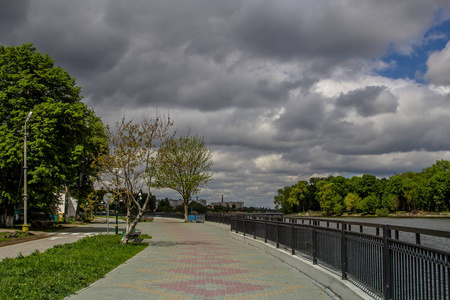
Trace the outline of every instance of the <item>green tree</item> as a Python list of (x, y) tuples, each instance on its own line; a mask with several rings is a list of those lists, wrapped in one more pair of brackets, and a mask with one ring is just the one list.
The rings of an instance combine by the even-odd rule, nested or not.
[(415, 174), (411, 177), (403, 181), (403, 187), (404, 195), (406, 199), (407, 203), (407, 210), (410, 211), (418, 209), (424, 206), (425, 200), (425, 188), (424, 181), (421, 175), (413, 173)]
[[(191, 210), (197, 212), (199, 214), (204, 214), (208, 211), (208, 207), (203, 205), (202, 204), (195, 201), (191, 201), (191, 203), (189, 205), (189, 210)], [(234, 203), (233, 205), (235, 206)], [(233, 210), (235, 209), (234, 207)]]
[(282, 209), (281, 210), (283, 214), (289, 214), (293, 212), (293, 208), (291, 203), (288, 201), (293, 186), (286, 186), (282, 189), (277, 189), (277, 194), (274, 198), (275, 209), (278, 210)]
[[(169, 117), (166, 119), (158, 115), (154, 119), (142, 118), (139, 122), (128, 121), (124, 118), (117, 122), (114, 131), (109, 129), (109, 151), (99, 156), (96, 163), (101, 169), (97, 176), (98, 181), (106, 191), (113, 194), (116, 201), (121, 200), (127, 211), (126, 224), (126, 229), (122, 239), (122, 243), (128, 243), (129, 238), (135, 227), (146, 210), (152, 198), (151, 190), (153, 178), (156, 172), (156, 168), (158, 153), (163, 152), (168, 141), (171, 139), (170, 130), (173, 124)], [(145, 188), (148, 193), (143, 204), (138, 195)], [(132, 216), (132, 211), (137, 211), (136, 216)]]
[(361, 212), (365, 214), (371, 214), (375, 213), (375, 212), (378, 207), (379, 202), (379, 198), (374, 194), (370, 194), (370, 195), (362, 199), (360, 197), (359, 200), (356, 204), (356, 209)]
[(320, 200), (320, 205), (322, 210), (326, 215), (330, 215), (335, 213), (340, 214), (344, 212), (344, 207), (343, 198), (339, 192), (339, 186), (332, 182), (322, 182), (318, 183), (319, 187), (318, 195)]
[(164, 198), (166, 199), (161, 199), (158, 204), (157, 211), (160, 212), (164, 212), (166, 213), (175, 211), (174, 210), (174, 208), (172, 207), (168, 198)]
[(403, 177), (400, 175), (395, 175), (390, 178), (387, 182), (384, 189), (383, 193), (382, 206), (392, 211), (396, 211), (406, 203), (406, 198), (404, 197), (403, 186)]
[(345, 205), (348, 212), (354, 211), (354, 208), (355, 210), (357, 204), (361, 201), (361, 198), (357, 195), (352, 193), (348, 193), (344, 200)]
[(67, 186), (71, 194), (79, 198), (85, 198), (92, 190), (92, 183), (89, 179), (96, 171), (92, 164), (93, 158), (97, 156), (101, 150), (107, 147), (104, 126), (99, 118), (81, 102), (80, 89), (73, 78), (62, 68), (54, 66), (54, 62), (49, 55), (38, 53), (31, 43), (15, 47), (0, 46), (0, 135), (2, 139), (0, 143), (0, 225), (11, 225), (14, 207), (21, 207), (22, 196), (18, 189), (20, 185), (23, 162), (23, 125), (29, 111), (33, 112), (28, 124), (28, 161), (27, 165), (29, 181), (28, 203), (30, 208), (37, 208), (47, 211), (54, 211), (57, 201), (59, 191)]
[(450, 162), (443, 160), (438, 161), (430, 167), (423, 170), (422, 174), (423, 178), (427, 182), (426, 186), (426, 190), (424, 192), (426, 195), (426, 199), (425, 208), (428, 210), (450, 210)]
[(348, 191), (349, 179), (346, 178), (342, 176), (335, 176), (337, 177), (331, 176), (329, 180), (329, 182), (335, 183), (334, 184), (334, 189), (342, 198), (343, 200), (348, 193)]
[(370, 195), (374, 195), (378, 196), (381, 192), (380, 187), (380, 183), (378, 179), (373, 175), (368, 174), (364, 174), (361, 179), (360, 185), (358, 187), (358, 193), (361, 198), (364, 198), (369, 196)]
[(181, 136), (177, 139), (173, 139), (169, 142), (165, 151), (161, 152), (157, 159), (157, 171), (155, 175), (155, 179), (154, 186), (158, 188), (169, 188), (175, 190), (181, 195), (184, 202), (184, 207), (185, 221), (188, 222), (188, 204), (192, 196), (198, 194), (203, 186), (205, 186), (212, 178), (212, 174), (210, 170), (213, 163), (211, 159), (212, 155), (211, 150), (207, 148), (203, 137), (196, 136)]
[(288, 202), (292, 207), (296, 207), (301, 208), (303, 213), (308, 207), (308, 182), (304, 181), (299, 181), (296, 185), (292, 187), (291, 191), (288, 198)]

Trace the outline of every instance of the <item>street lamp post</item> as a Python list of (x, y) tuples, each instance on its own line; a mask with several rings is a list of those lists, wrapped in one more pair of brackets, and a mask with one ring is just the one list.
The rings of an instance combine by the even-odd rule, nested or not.
[(118, 208), (119, 200), (119, 196), (117, 196), (116, 203), (116, 217), (115, 232), (116, 236), (118, 233)]
[(22, 227), (22, 231), (25, 233), (29, 233), (29, 227), (30, 227), (27, 222), (27, 201), (28, 197), (27, 190), (27, 123), (32, 115), (32, 111), (31, 110), (28, 114), (24, 124), (24, 167), (23, 165), (24, 173), (24, 212), (23, 216), (24, 218), (24, 222)]

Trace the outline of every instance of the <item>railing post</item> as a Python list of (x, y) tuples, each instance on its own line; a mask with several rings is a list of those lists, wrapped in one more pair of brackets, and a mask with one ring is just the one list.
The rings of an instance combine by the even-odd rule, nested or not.
[(267, 242), (267, 229), (268, 223), (270, 219), (269, 217), (269, 220), (264, 219), (264, 225), (265, 223), (264, 228), (264, 238), (266, 244)]
[(312, 254), (312, 261), (315, 266), (317, 264), (316, 251), (317, 246), (316, 239), (316, 229), (314, 225), (312, 228), (312, 247), (313, 245)]
[(391, 291), (392, 269), (392, 265), (390, 253), (389, 244), (388, 238), (390, 238), (390, 233), (389, 228), (387, 225), (383, 225), (383, 295), (386, 300), (391, 298)]
[(344, 223), (341, 230), (341, 272), (342, 272), (341, 277), (343, 280), (347, 279), (347, 256), (346, 237), (345, 227)]
[(279, 248), (279, 222), (277, 218), (276, 223), (276, 248)]
[(294, 219), (292, 219), (291, 230), (291, 254), (294, 255), (295, 255), (295, 242), (294, 225)]
[(243, 222), (243, 236), (247, 235), (246, 234), (246, 228), (245, 223), (246, 225), (246, 219), (244, 215)]

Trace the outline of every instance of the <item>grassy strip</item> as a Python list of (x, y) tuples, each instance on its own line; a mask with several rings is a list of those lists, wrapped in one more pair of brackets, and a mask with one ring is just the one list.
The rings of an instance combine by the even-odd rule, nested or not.
[(29, 236), (29, 234), (18, 231), (14, 231), (16, 232), (1, 232), (0, 235), (0, 242), (9, 241), (12, 239), (17, 238), (26, 237), (24, 236)]
[(15, 259), (7, 258), (0, 262), (0, 276), (1, 280), (0, 291), (0, 299), (61, 299), (70, 295), (96, 281), (113, 269), (146, 248), (149, 244), (130, 244), (124, 245), (120, 244), (120, 236), (112, 235), (99, 235), (92, 237), (87, 237), (71, 244), (58, 245), (41, 253), (37, 251), (26, 257), (20, 255)]

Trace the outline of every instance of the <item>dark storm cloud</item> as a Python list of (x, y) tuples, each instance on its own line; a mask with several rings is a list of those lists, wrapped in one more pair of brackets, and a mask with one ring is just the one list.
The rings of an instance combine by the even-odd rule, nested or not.
[(398, 104), (396, 99), (392, 94), (386, 91), (386, 87), (380, 86), (367, 86), (367, 87), (353, 91), (351, 91), (345, 94), (341, 94), (337, 101), (337, 105), (341, 106), (345, 109), (351, 108), (355, 108), (359, 115), (366, 117), (382, 113), (395, 113)]
[(426, 78), (442, 87), (437, 88), (401, 79), (395, 80), (373, 75), (375, 68), (389, 68), (379, 59), (390, 53), (414, 55), (414, 47), (421, 44), (427, 30), (447, 18), (440, 8), (448, 7), (448, 0), (334, 1), (303, 0), (255, 1), (159, 0), (155, 1), (81, 0), (41, 0), (37, 1), (2, 1), (0, 5), (0, 44), (11, 45), (33, 42), (40, 52), (49, 53), (58, 65), (67, 69), (81, 87), (85, 102), (107, 123), (112, 124), (125, 112), (130, 118), (168, 111), (179, 127), (205, 136), (215, 155), (214, 180), (204, 192), (205, 198), (219, 198), (222, 193), (230, 200), (245, 200), (247, 205), (270, 206), (276, 189), (313, 175), (369, 173), (390, 174), (414, 167), (419, 170), (437, 159), (450, 158), (449, 121), (448, 68), (444, 61), (449, 57), (449, 46), (429, 56)]
[[(277, 58), (282, 60), (305, 57), (324, 58), (329, 62), (336, 62), (350, 58), (382, 55), (388, 45), (394, 41), (410, 39), (422, 30), (421, 24), (429, 21), (429, 14), (433, 12), (435, 8), (434, 4), (416, 0), (407, 2), (403, 1), (375, 2), (363, 1), (342, 2), (334, 1), (325, 3), (314, 1), (286, 1), (278, 2), (268, 1), (246, 2), (242, 9), (233, 15), (231, 28), (242, 48), (254, 53)], [(393, 25), (399, 23), (403, 25), (399, 27)]]
[(325, 116), (323, 99), (318, 94), (312, 94), (305, 97), (300, 97), (294, 100), (286, 106), (286, 110), (285, 112), (276, 123), (279, 127), (279, 138), (283, 140), (283, 136), (292, 134), (292, 130), (304, 132), (313, 132), (321, 127)]
[(5, 36), (9, 36), (12, 38), (16, 31), (22, 27), (26, 21), (30, 2), (29, 0), (25, 0), (21, 1), (0, 1), (0, 31), (1, 35)]

